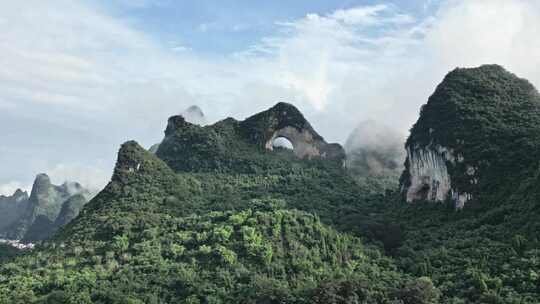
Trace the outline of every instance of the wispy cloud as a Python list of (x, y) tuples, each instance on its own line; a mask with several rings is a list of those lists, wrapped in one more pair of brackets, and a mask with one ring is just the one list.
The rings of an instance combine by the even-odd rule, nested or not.
[[(283, 100), (294, 102), (302, 109), (318, 130), (330, 140), (343, 141), (358, 122), (367, 119), (376, 119), (400, 129), (404, 133), (416, 118), (420, 107), (447, 71), (457, 66), (473, 66), (485, 63), (499, 63), (540, 85), (540, 4), (532, 0), (513, 1), (495, 0), (446, 0), (432, 16), (417, 18), (393, 5), (360, 6), (321, 14), (309, 14), (296, 20), (277, 20), (277, 32), (260, 38), (251, 48), (233, 54), (201, 55), (189, 50), (189, 45), (173, 48), (109, 15), (101, 8), (85, 2), (28, 0), (3, 3), (0, 13), (0, 107), (3, 115), (12, 119), (0, 119), (0, 128), (14, 130), (8, 135), (0, 135), (4, 147), (0, 151), (2, 159), (9, 159), (9, 164), (3, 165), (0, 183), (18, 179), (24, 184), (40, 170), (53, 168), (59, 164), (81, 161), (83, 167), (97, 168), (106, 174), (96, 173), (102, 180), (110, 172), (118, 144), (133, 137), (147, 146), (159, 139), (167, 118), (193, 104), (200, 105), (211, 121), (231, 115), (241, 118)], [(44, 133), (34, 131), (52, 124), (66, 130)], [(65, 170), (67, 179), (85, 178), (74, 171)], [(35, 155), (35, 159), (28, 161), (28, 155)], [(38, 148), (32, 141), (43, 143)], [(104, 162), (97, 159), (111, 158)]]
[(30, 193), (31, 187), (30, 185), (24, 185), (19, 182), (15, 181), (11, 181), (3, 184), (0, 184), (0, 196), (12, 196), (18, 188), (19, 189), (20, 189), (29, 193)]
[[(286, 22), (280, 22), (281, 34), (265, 38), (262, 42), (251, 49), (251, 56), (265, 56), (269, 61), (265, 66), (280, 71), (276, 79), (280, 85), (302, 92), (315, 109), (321, 111), (345, 100), (335, 100), (335, 95), (349, 78), (353, 77), (364, 83), (369, 81), (378, 65), (396, 60), (405, 54), (409, 47), (419, 43), (415, 30), (417, 25), (411, 16), (401, 13), (393, 6), (377, 5), (336, 11), (328, 15), (308, 14), (302, 19)], [(366, 87), (358, 89), (367, 91)]]
[(92, 192), (96, 192), (102, 189), (110, 179), (111, 176), (109, 172), (101, 169), (97, 167), (89, 166), (85, 164), (78, 163), (66, 164), (61, 163), (45, 171), (50, 177), (52, 182), (56, 184), (61, 184), (67, 181), (76, 181)]

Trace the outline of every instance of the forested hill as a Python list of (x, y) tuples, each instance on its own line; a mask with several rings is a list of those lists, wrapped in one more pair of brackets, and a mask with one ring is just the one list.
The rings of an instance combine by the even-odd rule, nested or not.
[[(2, 268), (3, 279), (0, 288), (4, 303), (49, 301), (53, 303), (326, 303), (336, 298), (377, 303), (399, 297), (420, 285), (437, 298), (437, 291), (428, 278), (413, 278), (398, 272), (395, 264), (378, 246), (364, 243), (357, 235), (342, 232), (343, 218), (352, 213), (362, 213), (361, 202), (379, 201), (384, 195), (365, 195), (343, 169), (344, 150), (337, 144), (328, 144), (313, 129), (296, 108), (289, 104), (282, 103), (243, 122), (237, 122), (230, 119), (205, 127), (188, 123), (179, 116), (170, 119), (165, 138), (154, 155), (133, 142), (122, 144), (111, 182), (52, 240)], [(273, 139), (286, 135), (296, 147), (293, 151), (271, 146)]]
[(410, 202), (395, 209), (392, 204), (384, 207), (385, 218), (398, 222), (407, 230), (404, 243), (394, 255), (404, 272), (415, 275), (426, 275), (431, 277), (451, 303), (539, 303), (539, 272), (540, 192), (539, 168), (540, 134), (540, 94), (530, 83), (496, 65), (489, 65), (475, 68), (454, 70), (448, 74), (422, 109), (406, 143), (407, 151), (406, 169), (402, 177), (402, 197)]
[[(539, 222), (540, 172), (534, 156), (539, 125), (535, 124), (538, 92), (530, 85), (496, 65), (472, 69), (458, 69), (447, 76), (423, 109), (407, 143), (407, 162), (400, 189), (388, 190), (387, 175), (384, 183), (370, 182), (345, 168), (345, 155), (342, 146), (326, 142), (295, 106), (283, 102), (242, 122), (229, 118), (212, 125), (201, 126), (187, 122), (182, 116), (171, 116), (163, 140), (152, 154), (131, 140), (121, 146), (112, 179), (105, 189), (87, 204), (76, 218), (51, 239), (38, 245), (36, 249), (0, 263), (0, 303), (383, 303), (387, 304), (484, 303), (537, 303), (540, 296)], [(466, 165), (474, 166), (479, 182), (474, 192), (461, 186), (469, 171)], [(293, 150), (276, 147), (273, 142), (284, 137), (292, 143)], [(486, 164), (470, 153), (484, 148)], [(515, 155), (524, 155), (526, 163), (512, 166)], [(479, 132), (488, 135), (488, 142), (480, 142)], [(511, 188), (489, 188), (504, 184), (506, 178)]]
[[(526, 176), (530, 176), (538, 167), (538, 152), (540, 152), (540, 94), (527, 80), (519, 78), (498, 65), (486, 65), (477, 68), (457, 69), (448, 74), (422, 109), (418, 120), (413, 127), (406, 144), (408, 156), (407, 168), (403, 177), (403, 185), (407, 190), (407, 201), (417, 199), (440, 200), (451, 194), (459, 207), (470, 201), (493, 201), (515, 190)], [(429, 177), (431, 184), (421, 181), (420, 175), (425, 175)], [(436, 170), (439, 176), (429, 171)]]

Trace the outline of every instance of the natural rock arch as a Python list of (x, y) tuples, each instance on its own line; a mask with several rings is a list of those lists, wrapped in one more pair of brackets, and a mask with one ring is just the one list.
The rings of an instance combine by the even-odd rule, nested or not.
[(293, 127), (288, 126), (276, 131), (275, 131), (265, 144), (265, 148), (268, 150), (273, 150), (274, 146), (274, 141), (279, 138), (284, 138), (290, 141), (293, 147), (293, 151), (296, 156), (300, 158), (308, 157), (309, 158), (316, 156), (322, 156), (316, 141), (314, 139), (312, 134), (307, 130), (300, 131)]
[(280, 136), (277, 136), (272, 142), (272, 149), (274, 149), (278, 148), (283, 149), (294, 150), (294, 146), (290, 140), (288, 138)]
[(276, 138), (283, 137), (289, 140), (293, 146), (293, 154), (299, 158), (319, 158), (344, 165), (345, 151), (339, 144), (329, 144), (316, 132), (296, 107), (287, 103), (278, 103), (274, 107), (254, 115), (243, 121), (238, 121), (232, 118), (228, 118), (207, 126), (201, 126), (190, 123), (181, 115), (174, 116), (169, 119), (164, 138), (157, 148), (152, 149), (158, 157), (163, 160), (175, 171), (189, 172), (196, 171), (228, 170), (252, 172), (255, 165), (245, 160), (251, 160), (251, 154), (266, 150), (274, 150), (273, 143)]
[(288, 103), (280, 102), (268, 110), (250, 117), (241, 123), (244, 131), (248, 132), (247, 137), (253, 141), (259, 143), (268, 150), (273, 150), (273, 143), (276, 138), (283, 137), (287, 139), (292, 143), (294, 154), (300, 158), (309, 158), (318, 157), (343, 161), (345, 158), (345, 153), (340, 144), (330, 144), (325, 141), (323, 137), (318, 134), (297, 108)]

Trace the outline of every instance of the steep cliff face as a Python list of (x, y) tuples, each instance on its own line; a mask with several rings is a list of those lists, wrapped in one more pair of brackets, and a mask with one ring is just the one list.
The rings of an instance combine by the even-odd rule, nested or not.
[(310, 158), (315, 157), (344, 160), (345, 156), (343, 148), (337, 144), (330, 144), (325, 141), (323, 137), (318, 134), (297, 108), (288, 103), (280, 102), (273, 107), (267, 110), (252, 116), (240, 123), (244, 136), (253, 143), (261, 144), (268, 150), (273, 150), (273, 143), (276, 138), (283, 137), (287, 139), (292, 143), (294, 154), (300, 158)]
[(422, 200), (436, 200), (440, 201), (444, 200), (451, 188), (450, 178), (446, 164), (446, 160), (439, 152), (429, 148), (413, 150), (414, 149), (408, 148), (408, 155), (410, 182), (406, 195), (407, 201)]
[(407, 156), (404, 173), (401, 178), (401, 191), (409, 203), (418, 200), (437, 201), (451, 200), (457, 209), (464, 207), (468, 201), (477, 197), (493, 195), (495, 191), (505, 191), (509, 189), (533, 167), (537, 160), (535, 156), (540, 148), (540, 98), (538, 92), (528, 81), (519, 78), (496, 65), (486, 65), (478, 68), (464, 69), (456, 69), (448, 74), (421, 110), (420, 117), (413, 127), (406, 143)]
[(52, 184), (50, 178), (45, 174), (40, 174), (36, 177), (30, 197), (31, 204), (28, 209), (28, 217), (34, 219), (39, 216), (42, 215), (52, 221), (53, 221), (60, 211), (61, 204), (69, 195), (67, 187), (59, 187)]
[(452, 150), (441, 146), (433, 147), (429, 147), (419, 148), (407, 147), (407, 161), (406, 166), (408, 170), (407, 174), (408, 178), (408, 184), (402, 186), (407, 202), (411, 202), (420, 200), (435, 201), (443, 201), (449, 198), (453, 200), (455, 207), (459, 209), (463, 207), (466, 202), (472, 198), (472, 194), (465, 192), (461, 192), (456, 186), (452, 187), (451, 179), (448, 166), (455, 167), (456, 162), (463, 162), (462, 158), (455, 159)]
[(29, 197), (27, 193), (19, 189), (11, 196), (0, 196), (0, 231), (13, 223), (22, 215), (24, 211), (27, 207)]
[(84, 195), (80, 194), (76, 194), (63, 203), (62, 208), (59, 215), (56, 219), (54, 225), (57, 228), (61, 227), (67, 224), (77, 216), (87, 201), (87, 199)]
[(85, 198), (85, 203), (89, 198), (91, 194), (78, 183), (74, 182), (66, 182), (59, 186), (52, 184), (50, 178), (45, 174), (38, 174), (35, 180), (32, 189), (31, 194), (28, 198), (26, 203), (20, 213), (2, 232), (5, 236), (11, 239), (19, 239), (23, 238), (28, 241), (33, 241), (45, 238), (51, 235), (54, 227), (54, 223), (59, 215), (64, 203), (74, 196), (81, 195)]

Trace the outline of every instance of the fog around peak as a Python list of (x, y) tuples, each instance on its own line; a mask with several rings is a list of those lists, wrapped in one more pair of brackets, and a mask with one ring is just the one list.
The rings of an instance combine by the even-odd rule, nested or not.
[(360, 123), (352, 132), (349, 136), (345, 144), (345, 148), (347, 155), (346, 166), (357, 175), (366, 176), (372, 176), (395, 175), (402, 172), (406, 154), (404, 147), (405, 140), (405, 136), (397, 131), (379, 122), (372, 120), (367, 120)]

